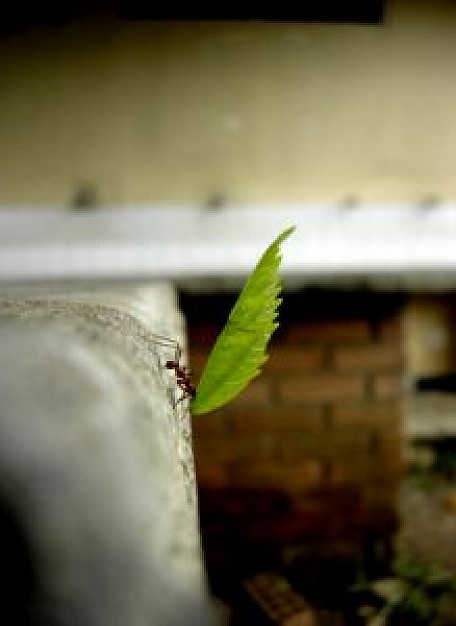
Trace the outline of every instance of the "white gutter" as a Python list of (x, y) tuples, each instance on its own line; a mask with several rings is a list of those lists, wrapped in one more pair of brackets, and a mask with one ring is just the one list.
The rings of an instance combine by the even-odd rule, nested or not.
[(456, 286), (456, 204), (446, 204), (427, 209), (410, 205), (388, 204), (366, 204), (351, 208), (329, 205), (229, 206), (216, 210), (197, 207), (117, 207), (81, 212), (53, 209), (0, 209), (0, 281), (27, 281), (51, 279), (170, 279), (185, 285), (215, 281), (221, 286), (242, 280), (250, 271), (266, 245), (286, 227), (296, 224), (297, 230), (283, 246), (283, 274), (290, 287), (313, 283), (364, 281), (375, 286), (432, 288)]

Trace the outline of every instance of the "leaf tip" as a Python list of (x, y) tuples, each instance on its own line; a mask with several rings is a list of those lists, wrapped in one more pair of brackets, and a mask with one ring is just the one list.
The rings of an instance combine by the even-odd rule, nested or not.
[(275, 246), (275, 247), (280, 259), (280, 247), (283, 242), (296, 230), (296, 226), (292, 225), (284, 230), (276, 239), (273, 243), (272, 245)]

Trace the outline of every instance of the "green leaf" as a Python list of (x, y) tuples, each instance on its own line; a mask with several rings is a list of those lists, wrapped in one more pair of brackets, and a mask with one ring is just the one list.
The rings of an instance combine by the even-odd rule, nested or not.
[(260, 373), (261, 367), (267, 359), (266, 347), (272, 334), (277, 327), (276, 317), (281, 300), (279, 296), (281, 289), (278, 272), (281, 260), (280, 245), (294, 230), (292, 226), (278, 236), (264, 253), (245, 285), (229, 316), (227, 323), (217, 339), (208, 358), (197, 389), (196, 395), (191, 404), (191, 410), (194, 415), (202, 414), (216, 409), (230, 401), (244, 389), (252, 379)]

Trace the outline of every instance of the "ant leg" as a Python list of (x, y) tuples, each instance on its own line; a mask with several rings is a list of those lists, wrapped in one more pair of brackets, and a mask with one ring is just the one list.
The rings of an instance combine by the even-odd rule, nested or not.
[(178, 388), (182, 390), (183, 392), (180, 398), (176, 400), (176, 404), (190, 397), (194, 397), (196, 392), (190, 381), (190, 370), (180, 364), (182, 354), (182, 350), (179, 343), (174, 339), (154, 334), (153, 339), (157, 344), (165, 347), (174, 349), (174, 359), (166, 360), (165, 365), (166, 369), (173, 370), (175, 375)]
[(182, 355), (182, 351), (178, 341), (172, 338), (167, 337), (153, 333), (152, 332), (151, 337), (153, 342), (164, 347), (169, 348), (174, 350), (174, 361), (179, 362)]

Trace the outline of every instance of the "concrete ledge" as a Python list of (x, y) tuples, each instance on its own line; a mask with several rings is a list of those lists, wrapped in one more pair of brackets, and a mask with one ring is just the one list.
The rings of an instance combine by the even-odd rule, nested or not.
[(76, 292), (12, 289), (0, 293), (0, 539), (4, 587), (3, 596), (20, 623), (72, 626), (125, 626), (210, 624), (213, 618), (203, 570), (199, 537), (190, 426), (185, 403), (176, 403), (176, 382), (163, 364), (174, 352), (156, 340), (156, 333), (183, 341), (183, 325), (172, 288), (163, 285), (150, 288), (135, 287), (128, 292), (90, 290)]

